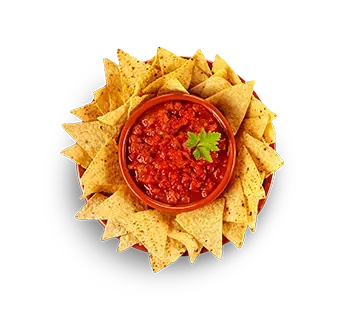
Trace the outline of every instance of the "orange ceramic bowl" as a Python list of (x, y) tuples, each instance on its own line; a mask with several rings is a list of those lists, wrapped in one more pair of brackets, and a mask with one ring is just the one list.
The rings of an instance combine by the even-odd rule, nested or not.
[[(229, 182), (232, 175), (235, 163), (236, 148), (234, 136), (229, 123), (219, 110), (201, 98), (188, 94), (172, 93), (153, 98), (144, 103), (132, 114), (122, 130), (119, 142), (119, 161), (121, 172), (128, 186), (134, 194), (146, 204), (151, 207), (164, 212), (175, 213), (191, 211), (206, 205), (216, 199), (224, 190)], [(129, 172), (127, 165), (127, 161), (128, 157), (127, 153), (129, 136), (132, 128), (143, 113), (163, 103), (169, 102), (171, 101), (191, 102), (200, 105), (209, 111), (222, 128), (227, 140), (227, 154), (226, 154), (228, 165), (224, 173), (224, 177), (221, 181), (209, 195), (197, 201), (191, 202), (187, 204), (173, 205), (158, 201), (148, 196), (137, 184)]]

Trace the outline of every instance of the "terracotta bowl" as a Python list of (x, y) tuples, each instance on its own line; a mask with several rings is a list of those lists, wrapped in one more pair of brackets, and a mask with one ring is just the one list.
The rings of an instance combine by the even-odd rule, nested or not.
[[(218, 109), (201, 98), (188, 94), (172, 93), (156, 97), (147, 101), (134, 112), (126, 123), (122, 130), (119, 142), (119, 160), (122, 176), (133, 193), (146, 204), (151, 207), (164, 212), (177, 213), (191, 211), (199, 208), (213, 201), (222, 193), (229, 182), (232, 175), (235, 163), (235, 156), (236, 152), (235, 143), (235, 139), (230, 126), (227, 120)], [(188, 204), (178, 205), (173, 205), (157, 201), (145, 194), (143, 190), (141, 190), (132, 177), (127, 167), (127, 145), (132, 128), (143, 113), (163, 103), (169, 102), (172, 101), (191, 102), (202, 106), (206, 109), (211, 112), (212, 116), (215, 118), (222, 128), (226, 137), (228, 146), (227, 153), (227, 157), (228, 165), (224, 174), (224, 177), (215, 189), (206, 197), (198, 201), (192, 202)]]

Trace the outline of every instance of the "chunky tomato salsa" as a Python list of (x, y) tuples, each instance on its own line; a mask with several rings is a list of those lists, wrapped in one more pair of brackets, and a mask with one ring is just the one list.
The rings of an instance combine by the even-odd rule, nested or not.
[[(187, 204), (205, 198), (213, 191), (223, 178), (227, 167), (228, 152), (227, 139), (223, 129), (211, 112), (204, 107), (200, 105), (186, 101), (171, 101), (166, 103), (162, 103), (150, 109), (141, 115), (133, 126), (129, 135), (127, 154), (128, 158), (128, 170), (137, 184), (148, 196), (161, 202), (173, 205)], [(186, 146), (188, 138), (188, 132), (199, 134), (203, 128), (207, 132), (217, 132), (222, 134), (218, 144), (219, 152), (210, 151), (212, 162), (202, 159), (196, 160), (193, 154), (193, 149)]]

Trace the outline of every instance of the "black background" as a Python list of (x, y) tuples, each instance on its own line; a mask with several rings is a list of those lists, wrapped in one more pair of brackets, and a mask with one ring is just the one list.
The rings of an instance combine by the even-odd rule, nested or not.
[(73, 81), (65, 81), (65, 97), (57, 97), (57, 121), (49, 121), (49, 144), (41, 146), (41, 177), (33, 177), (33, 207), (41, 207), (41, 231), (49, 231), (49, 247), (57, 248), (57, 255), (63, 255), (66, 263), (72, 263), (74, 272), (81, 272), (81, 279), (89, 279), (89, 287), (105, 288), (105, 295), (129, 296), (129, 303), (339, 303), (343, 303), (344, 267), (342, 260), (344, 242), (343, 237), (343, 185), (304, 185), (304, 143), (343, 143), (344, 105), (281, 105), (281, 117), (275, 122), (278, 133), (278, 150), (287, 164), (276, 175), (270, 195), (258, 220), (256, 232), (248, 232), (242, 249), (237, 249), (231, 243), (224, 246), (222, 262), (209, 253), (200, 255), (193, 266), (185, 256), (157, 274), (152, 273), (147, 254), (133, 249), (117, 253), (117, 238), (101, 242), (103, 227), (96, 221), (80, 221), (73, 218), (85, 202), (79, 200), (81, 193), (77, 178), (75, 164), (58, 153), (73, 142), (61, 128), (61, 122), (78, 121), (68, 112), (72, 108), (90, 102), (93, 98), (93, 91), (104, 85), (102, 57), (90, 57), (88, 65), (73, 65)]

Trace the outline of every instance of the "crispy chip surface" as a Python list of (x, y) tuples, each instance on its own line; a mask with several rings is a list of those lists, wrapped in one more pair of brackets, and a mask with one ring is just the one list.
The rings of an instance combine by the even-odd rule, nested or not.
[(214, 73), (220, 70), (220, 69), (224, 69), (226, 70), (228, 75), (228, 79), (230, 82), (230, 83), (234, 85), (242, 83), (239, 77), (237, 75), (231, 68), (223, 58), (222, 58), (218, 55), (216, 55), (214, 60), (212, 69)]
[(176, 220), (184, 230), (185, 230), (194, 237), (200, 243), (211, 252), (218, 258), (220, 259), (222, 255), (222, 226), (223, 216), (225, 201), (222, 197), (213, 202), (199, 209), (189, 212), (181, 213), (176, 216)]
[(102, 115), (102, 114), (98, 108), (96, 101), (92, 101), (91, 103), (79, 108), (71, 110), (72, 115), (73, 114), (80, 119), (85, 122), (97, 120), (97, 117)]
[(244, 224), (229, 222), (224, 222), (223, 227), (223, 235), (236, 246), (239, 248), (242, 246), (244, 239), (247, 227), (247, 226), (248, 225)]
[(77, 219), (96, 220), (100, 220), (104, 219), (104, 216), (98, 215), (96, 214), (95, 210), (101, 203), (105, 201), (108, 197), (104, 195), (99, 193), (95, 193), (87, 202), (84, 207), (80, 210), (76, 216)]
[(184, 93), (188, 94), (188, 92), (183, 86), (177, 79), (171, 78), (173, 79), (168, 80), (159, 90), (157, 94), (157, 95), (161, 95), (170, 93), (175, 92)]
[(77, 144), (75, 144), (61, 151), (61, 154), (68, 157), (78, 164), (82, 166), (83, 168), (87, 168), (91, 162), (93, 160), (92, 159), (87, 153), (84, 149)]
[(172, 72), (182, 66), (186, 61), (186, 59), (182, 58), (163, 48), (159, 47), (158, 47), (157, 51), (157, 55), (162, 75), (165, 75), (171, 72)]

